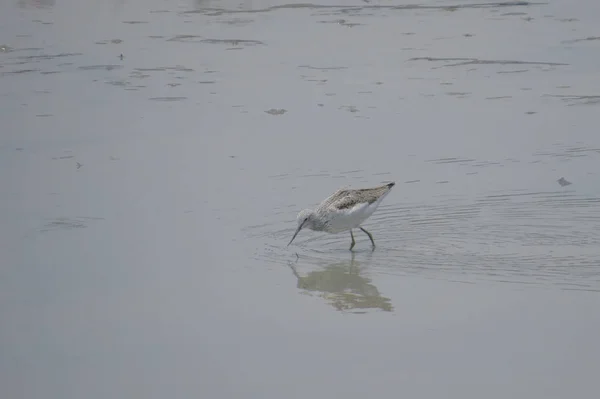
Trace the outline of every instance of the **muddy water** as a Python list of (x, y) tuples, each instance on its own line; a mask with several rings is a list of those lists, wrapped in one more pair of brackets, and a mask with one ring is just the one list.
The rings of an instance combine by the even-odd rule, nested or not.
[[(17, 0), (0, 5), (0, 249), (0, 394), (7, 398), (205, 397), (216, 398), (363, 397), (532, 398), (592, 397), (598, 390), (600, 312), (600, 140), (597, 129), (600, 92), (600, 43), (597, 27), (600, 11), (595, 1), (528, 3), (448, 1), (318, 3), (126, 0), (100, 2)], [(386, 181), (398, 183), (366, 225), (379, 246), (372, 253), (367, 237), (358, 232), (355, 254), (348, 252), (351, 237), (303, 231), (289, 248), (297, 211), (315, 204), (341, 185), (367, 186)]]

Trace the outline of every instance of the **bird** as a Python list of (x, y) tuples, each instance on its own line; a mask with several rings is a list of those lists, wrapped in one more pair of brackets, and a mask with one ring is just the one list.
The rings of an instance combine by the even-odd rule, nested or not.
[(324, 200), (314, 209), (304, 209), (297, 214), (297, 228), (288, 246), (292, 243), (297, 235), (303, 228), (334, 234), (350, 230), (351, 244), (349, 249), (351, 252), (356, 244), (352, 230), (358, 228), (368, 236), (372, 244), (372, 250), (376, 247), (372, 234), (360, 225), (371, 216), (396, 183), (392, 182), (372, 188), (354, 189), (341, 188)]

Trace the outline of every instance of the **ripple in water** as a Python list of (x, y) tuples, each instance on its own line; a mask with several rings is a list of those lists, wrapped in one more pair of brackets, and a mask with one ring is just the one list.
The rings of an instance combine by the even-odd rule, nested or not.
[[(564, 289), (600, 291), (600, 198), (580, 195), (562, 190), (553, 192), (531, 192), (517, 191), (481, 196), (475, 199), (457, 198), (440, 199), (430, 204), (405, 203), (401, 204), (383, 204), (363, 226), (373, 234), (377, 247), (368, 266), (372, 273), (403, 275), (417, 275), (428, 278), (465, 282), (489, 281), (558, 287)], [(304, 266), (320, 271), (324, 266), (349, 258), (349, 233), (331, 234), (303, 230), (290, 247), (286, 247), (295, 229), (296, 206), (278, 209), (276, 220), (266, 224), (247, 227), (244, 232), (248, 238), (256, 239), (258, 246), (254, 257), (264, 262), (284, 265), (298, 256)], [(357, 230), (355, 251), (362, 256), (371, 252), (370, 243), (367, 236)]]

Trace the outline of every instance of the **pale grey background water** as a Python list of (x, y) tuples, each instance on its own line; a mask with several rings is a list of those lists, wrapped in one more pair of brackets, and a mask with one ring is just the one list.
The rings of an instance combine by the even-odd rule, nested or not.
[[(0, 3), (0, 397), (5, 398), (409, 398), (590, 398), (598, 394), (600, 359), (600, 135), (597, 128), (600, 99), (600, 3), (594, 0), (473, 4), (466, 1), (371, 1), (300, 3), (269, 1), (14, 0)], [(398, 184), (366, 226), (374, 235), (379, 248), (371, 253), (367, 237), (359, 233), (355, 256), (348, 253), (349, 237), (303, 231), (289, 248), (298, 210), (315, 204), (341, 185), (366, 186), (392, 180)]]

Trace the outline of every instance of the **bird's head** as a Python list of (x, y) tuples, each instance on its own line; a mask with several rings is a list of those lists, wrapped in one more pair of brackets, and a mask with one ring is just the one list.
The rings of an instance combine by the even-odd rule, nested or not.
[(298, 213), (297, 218), (297, 228), (291, 240), (288, 244), (288, 247), (294, 239), (302, 228), (312, 228), (314, 219), (314, 211), (308, 209), (304, 209)]

